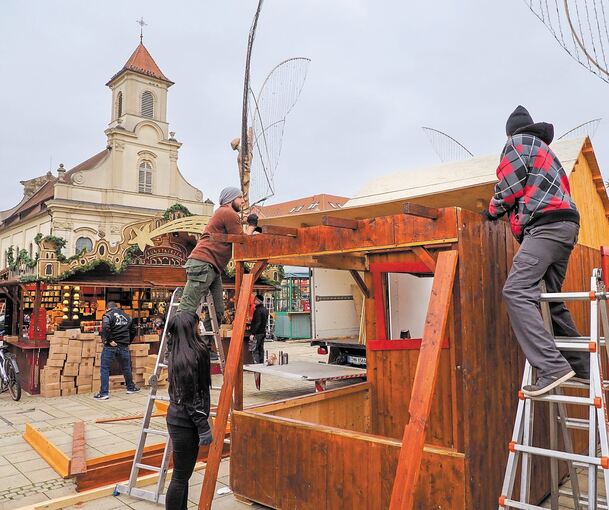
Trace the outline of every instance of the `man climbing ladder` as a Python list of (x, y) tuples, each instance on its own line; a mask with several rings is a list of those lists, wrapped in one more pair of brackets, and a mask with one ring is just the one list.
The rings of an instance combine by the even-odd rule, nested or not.
[[(512, 328), (528, 361), (537, 371), (537, 380), (522, 389), (526, 396), (542, 395), (575, 376), (583, 383), (589, 380), (589, 362), (583, 352), (560, 351), (544, 326), (538, 307), (540, 298), (539, 284), (543, 279), (550, 293), (560, 292), (565, 276), (570, 255), (577, 241), (579, 229), (579, 214), (570, 194), (569, 181), (560, 162), (549, 146), (555, 133), (551, 123), (535, 123), (525, 108), (519, 105), (506, 121), (507, 139), (497, 171), (498, 182), (488, 208), (483, 214), (493, 222), (505, 214), (509, 214), (512, 231), (521, 246), (513, 261), (503, 292)], [(552, 325), (557, 336), (577, 337), (579, 334), (568, 310), (563, 302), (553, 302), (551, 306)]]

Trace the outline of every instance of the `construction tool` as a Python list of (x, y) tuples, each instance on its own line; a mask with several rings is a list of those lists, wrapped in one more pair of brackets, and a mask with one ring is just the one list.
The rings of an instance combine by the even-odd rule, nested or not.
[[(543, 287), (540, 299), (545, 326), (555, 339), (556, 345), (561, 351), (575, 351), (588, 352), (590, 357), (590, 384), (569, 380), (547, 394), (536, 397), (527, 397), (519, 390), (519, 400), (513, 433), (509, 446), (508, 460), (501, 495), (499, 499), (499, 509), (510, 508), (530, 510), (544, 508), (530, 503), (531, 465), (533, 456), (542, 456), (550, 459), (551, 483), (551, 510), (559, 510), (559, 495), (570, 497), (574, 509), (601, 510), (607, 509), (607, 499), (599, 497), (597, 483), (598, 470), (602, 469), (603, 481), (606, 495), (609, 484), (609, 453), (607, 411), (605, 391), (608, 383), (603, 377), (603, 368), (600, 357), (601, 347), (606, 349), (606, 339), (609, 334), (609, 324), (607, 306), (609, 295), (602, 282), (600, 269), (594, 269), (589, 292), (546, 293)], [(574, 337), (554, 337), (549, 302), (590, 301), (590, 336)], [(543, 448), (532, 445), (535, 406), (537, 402), (550, 405), (550, 448)], [(587, 453), (574, 453), (570, 429), (588, 430), (588, 442)], [(558, 461), (565, 461), (568, 466), (572, 490), (559, 489)], [(589, 408), (588, 419), (568, 418), (566, 405), (581, 405)], [(585, 468), (588, 472), (588, 491), (584, 494), (580, 489), (576, 468)], [(527, 360), (525, 364), (522, 386), (535, 383), (535, 371)], [(563, 395), (562, 388), (575, 388), (588, 390), (588, 397)], [(520, 495), (513, 495), (519, 461), (520, 465)], [(564, 450), (558, 450), (558, 427), (563, 439)], [(599, 318), (602, 328), (603, 336), (599, 336)]]
[[(122, 494), (164, 505), (165, 500), (164, 490), (170, 455), (172, 450), (171, 440), (167, 431), (150, 428), (151, 419), (153, 415), (155, 401), (169, 401), (169, 397), (157, 395), (158, 378), (162, 370), (167, 367), (167, 354), (168, 326), (177, 312), (183, 289), (179, 288), (173, 292), (166, 321), (160, 341), (159, 350), (154, 372), (149, 381), (150, 391), (144, 414), (138, 442), (128, 483), (116, 485), (115, 495)], [(212, 330), (201, 332), (204, 337), (213, 336), (219, 359), (222, 373), (224, 373), (225, 356), (221, 340), (218, 321), (212, 295), (208, 293), (201, 303), (201, 308), (205, 308), (211, 320)], [(154, 466), (141, 463), (148, 435), (157, 435), (165, 438), (166, 442), (160, 467)], [(158, 482), (153, 490), (139, 489), (136, 485), (140, 470), (152, 471), (159, 474)]]

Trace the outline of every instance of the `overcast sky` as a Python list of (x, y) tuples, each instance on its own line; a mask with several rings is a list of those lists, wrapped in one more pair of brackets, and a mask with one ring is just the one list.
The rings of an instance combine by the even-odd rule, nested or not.
[[(593, 141), (601, 169), (609, 176), (609, 116), (608, 85), (571, 60), (521, 0), (441, 0), (409, 3), (401, 0), (265, 0), (252, 62), (252, 77), (256, 89), (273, 66), (284, 59), (295, 56), (311, 57), (308, 77), (297, 106), (288, 117), (276, 181), (276, 202), (322, 192), (352, 197), (373, 176), (439, 162), (420, 126), (428, 125), (449, 133), (476, 154), (498, 153), (503, 146), (505, 118), (518, 103), (527, 106), (535, 120), (554, 122), (557, 135), (594, 117), (605, 117)], [(103, 85), (122, 67), (139, 42), (139, 28), (135, 21), (142, 15), (146, 21), (144, 43), (165, 75), (176, 84), (169, 90), (168, 117), (170, 127), (182, 143), (178, 164), (185, 177), (216, 203), (220, 188), (239, 184), (235, 158), (228, 141), (239, 135), (243, 70), (248, 31), (256, 5), (254, 0), (157, 1), (149, 0), (86, 2), (79, 0), (3, 0), (0, 15), (0, 176), (0, 210), (18, 203), (23, 192), (18, 180), (35, 177), (62, 163), (69, 169), (104, 148), (111, 107), (111, 91)]]

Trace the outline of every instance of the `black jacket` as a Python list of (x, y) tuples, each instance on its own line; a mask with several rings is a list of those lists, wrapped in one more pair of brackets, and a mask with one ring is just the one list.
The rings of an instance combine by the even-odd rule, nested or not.
[(252, 319), (250, 329), (250, 333), (254, 335), (259, 335), (266, 334), (266, 330), (268, 319), (269, 313), (267, 309), (262, 304), (258, 304), (255, 308)]
[(101, 336), (103, 343), (107, 345), (112, 341), (118, 344), (129, 345), (136, 335), (136, 330), (135, 325), (131, 318), (118, 308), (112, 308), (105, 313), (102, 319), (102, 327)]

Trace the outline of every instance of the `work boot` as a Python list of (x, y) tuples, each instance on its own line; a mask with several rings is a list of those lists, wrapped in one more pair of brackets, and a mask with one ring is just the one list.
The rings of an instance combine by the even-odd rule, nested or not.
[(527, 385), (522, 388), (524, 395), (528, 397), (534, 397), (542, 395), (552, 390), (575, 376), (575, 372), (569, 368), (553, 376), (543, 376), (537, 379), (536, 383), (531, 385)]

